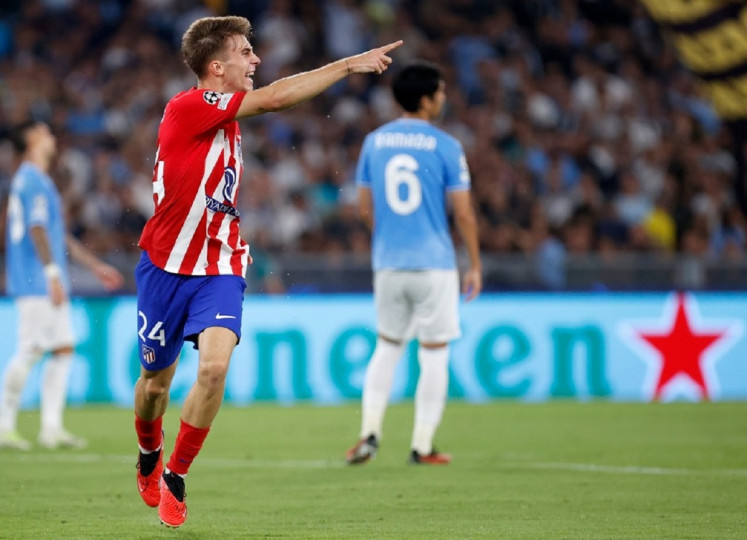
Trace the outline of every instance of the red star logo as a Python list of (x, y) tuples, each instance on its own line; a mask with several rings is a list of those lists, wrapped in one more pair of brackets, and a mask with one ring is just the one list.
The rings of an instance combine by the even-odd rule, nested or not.
[(677, 298), (676, 313), (671, 329), (663, 333), (647, 333), (639, 331), (638, 335), (651, 346), (658, 351), (661, 361), (661, 367), (655, 387), (654, 400), (660, 399), (664, 389), (677, 375), (684, 375), (690, 378), (699, 388), (704, 401), (709, 399), (708, 387), (703, 374), (703, 355), (711, 346), (727, 334), (728, 330), (697, 333), (691, 326), (684, 294), (679, 294)]

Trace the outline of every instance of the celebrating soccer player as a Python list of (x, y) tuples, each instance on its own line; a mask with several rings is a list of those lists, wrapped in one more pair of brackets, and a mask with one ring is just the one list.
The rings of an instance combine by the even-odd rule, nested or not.
[[(240, 238), (239, 213), (235, 206), (242, 176), (241, 137), (237, 119), (287, 109), (318, 94), (352, 73), (382, 73), (393, 60), (386, 54), (400, 45), (400, 41), (328, 64), (318, 69), (284, 78), (254, 91), (253, 78), (260, 61), (249, 41), (252, 29), (249, 21), (241, 16), (207, 17), (194, 22), (183, 35), (182, 52), (186, 63), (197, 77), (197, 87), (179, 93), (167, 103), (159, 131), (153, 182), (155, 212), (146, 225), (139, 244), (143, 251), (135, 276), (137, 282), (141, 375), (135, 386), (135, 420), (139, 449), (137, 483), (141, 495), (148, 506), (157, 506), (161, 522), (174, 528), (184, 524), (186, 513), (184, 478), (201, 447), (222, 402), (231, 353), (241, 337), (242, 304), (247, 265), (251, 262), (248, 245)], [(183, 341), (191, 341), (199, 351), (198, 378), (186, 397), (181, 413), (181, 424), (172, 453), (164, 469), (162, 420)]]

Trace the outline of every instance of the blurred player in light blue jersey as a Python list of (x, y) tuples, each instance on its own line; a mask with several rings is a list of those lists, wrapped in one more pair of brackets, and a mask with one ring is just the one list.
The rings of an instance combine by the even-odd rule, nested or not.
[(464, 274), (462, 289), (469, 301), (481, 292), (482, 282), (476, 219), (470, 197), (470, 176), (462, 147), (456, 139), (431, 124), (440, 114), (445, 101), (445, 86), (439, 67), (423, 62), (405, 67), (393, 80), (393, 95), (404, 111), (402, 116), (369, 134), (364, 141), (356, 173), (360, 214), (372, 230), (372, 256), (378, 340), (366, 373), (362, 401), (362, 423), (359, 442), (346, 453), (348, 463), (361, 464), (375, 457), (381, 437), (384, 414), (389, 400), (394, 372), (408, 340), (414, 336), (419, 342), (418, 356), (420, 371), (415, 398), (415, 419), (409, 460), (417, 464), (448, 464), (452, 456), (434, 450), (432, 441), (441, 419), (447, 396), (448, 380), (449, 342), (461, 336), (458, 313), (459, 281), (455, 252), (449, 230), (447, 206), (452, 207), (457, 228), (464, 242), (469, 259), (469, 267)]
[(11, 182), (8, 204), (6, 235), (7, 293), (15, 298), (19, 315), (17, 349), (7, 367), (0, 391), (0, 447), (28, 450), (32, 445), (17, 432), (16, 423), (21, 394), (31, 367), (48, 352), (50, 356), (43, 369), (41, 395), (41, 427), (38, 439), (40, 445), (47, 448), (85, 446), (85, 441), (67, 432), (63, 426), (63, 412), (67, 390), (68, 375), (73, 354), (73, 334), (70, 321), (69, 284), (67, 264), (67, 253), (90, 268), (108, 289), (115, 289), (122, 285), (123, 277), (116, 269), (100, 261), (79, 242), (66, 234), (61, 198), (48, 170), (56, 151), (56, 141), (48, 126), (42, 122), (28, 121), (13, 129), (10, 138), (22, 161)]

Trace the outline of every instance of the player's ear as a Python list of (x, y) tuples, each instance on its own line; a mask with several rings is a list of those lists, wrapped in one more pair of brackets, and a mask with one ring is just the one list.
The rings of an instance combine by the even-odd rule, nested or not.
[(221, 76), (224, 72), (224, 68), (222, 62), (218, 60), (212, 60), (208, 65), (208, 73), (214, 76)]
[(426, 94), (422, 95), (419, 101), (418, 108), (421, 111), (427, 109), (432, 104), (433, 100), (433, 96), (432, 96)]

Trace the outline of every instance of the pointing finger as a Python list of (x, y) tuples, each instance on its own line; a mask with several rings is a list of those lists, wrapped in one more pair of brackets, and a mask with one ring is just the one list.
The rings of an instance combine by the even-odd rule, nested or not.
[(399, 40), (386, 45), (385, 45), (380, 48), (384, 54), (385, 53), (388, 52), (402, 45), (403, 44), (403, 40)]

